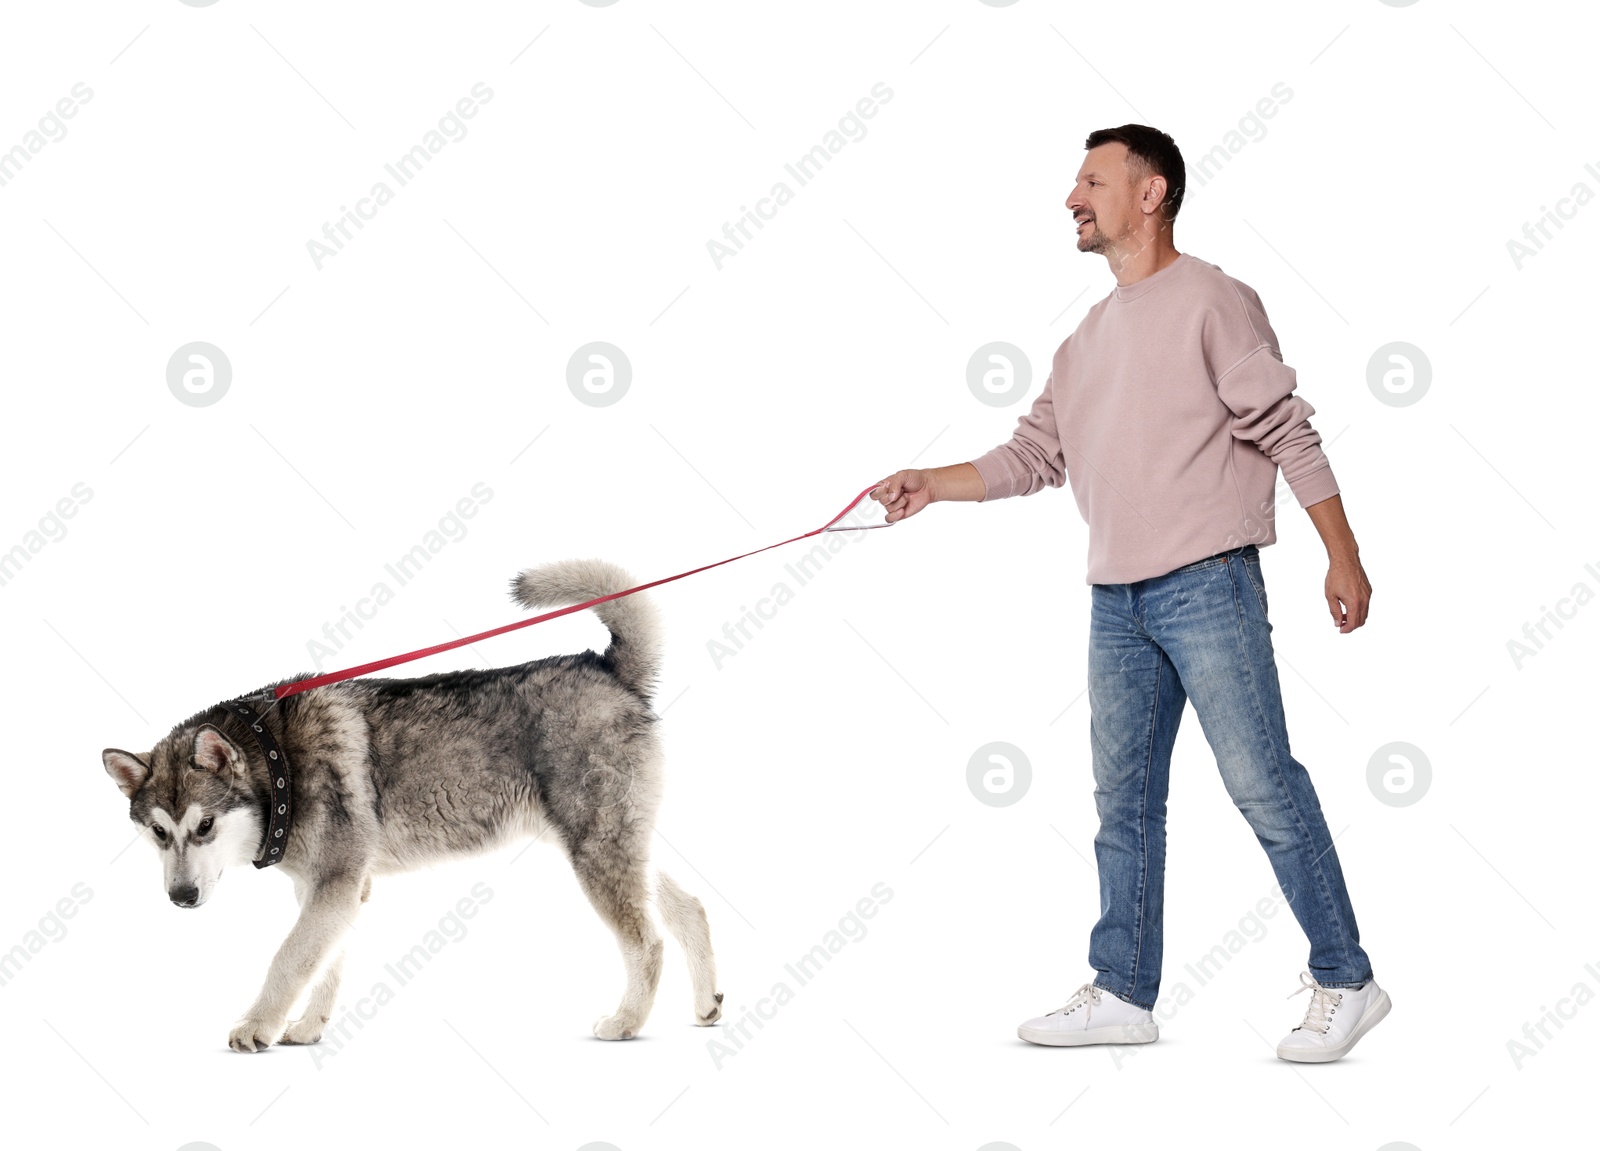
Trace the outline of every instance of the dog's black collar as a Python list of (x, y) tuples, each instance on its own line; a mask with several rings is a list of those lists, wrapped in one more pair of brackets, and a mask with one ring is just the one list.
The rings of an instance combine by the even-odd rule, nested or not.
[(292, 820), (292, 781), (290, 765), (286, 754), (280, 748), (271, 732), (245, 698), (238, 698), (220, 705), (244, 719), (262, 751), (268, 771), (268, 799), (266, 829), (261, 851), (253, 863), (259, 870), (283, 861)]

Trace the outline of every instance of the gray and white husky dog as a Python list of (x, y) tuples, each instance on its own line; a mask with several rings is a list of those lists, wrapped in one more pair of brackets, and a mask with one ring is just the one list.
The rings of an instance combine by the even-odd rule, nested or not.
[[(600, 1039), (632, 1039), (652, 1010), (664, 948), (649, 911), (651, 902), (686, 953), (694, 995), (694, 1023), (710, 1026), (722, 1013), (708, 925), (702, 904), (649, 862), (653, 826), (661, 796), (662, 756), (650, 701), (661, 661), (655, 606), (638, 593), (593, 608), (612, 635), (608, 650), (547, 658), (512, 667), (451, 672), (410, 679), (364, 678), (318, 687), (259, 708), (262, 722), (289, 762), (293, 812), (280, 866), (294, 881), (300, 916), (273, 960), (260, 994), (228, 1037), (237, 1052), (317, 1042), (336, 1002), (347, 930), (370, 893), (372, 879), (551, 832), (569, 857), (581, 888), (619, 941), (628, 977), (618, 1009), (593, 1024)], [(175, 905), (191, 909), (206, 903), (225, 867), (263, 859), (275, 775), (249, 721), (221, 703), (184, 720), (143, 756), (112, 748), (102, 752), (105, 769), (130, 801), (130, 816), (162, 856), (167, 894)], [(524, 571), (512, 581), (512, 597), (527, 608), (561, 607), (634, 586), (626, 571), (605, 561), (574, 559)], [(291, 1023), (289, 1013), (315, 977), (302, 1015)]]

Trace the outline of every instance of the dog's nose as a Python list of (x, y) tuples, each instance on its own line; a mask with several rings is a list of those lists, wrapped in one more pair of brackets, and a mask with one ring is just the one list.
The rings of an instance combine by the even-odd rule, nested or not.
[(197, 887), (192, 885), (172, 889), (169, 893), (170, 900), (179, 907), (192, 908), (199, 904), (199, 892)]

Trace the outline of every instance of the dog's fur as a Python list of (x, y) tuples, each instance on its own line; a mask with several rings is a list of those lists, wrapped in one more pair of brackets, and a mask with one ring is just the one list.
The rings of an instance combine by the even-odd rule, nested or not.
[[(612, 634), (608, 650), (548, 658), (513, 667), (450, 672), (411, 679), (357, 679), (319, 687), (258, 708), (292, 766), (293, 821), (280, 868), (293, 878), (301, 914), (274, 958), (260, 995), (228, 1037), (235, 1051), (317, 1042), (336, 1001), (346, 931), (370, 893), (372, 878), (496, 848), (520, 837), (551, 834), (568, 856), (584, 893), (619, 940), (627, 972), (627, 988), (616, 1011), (594, 1023), (593, 1034), (609, 1040), (635, 1037), (652, 1008), (664, 949), (649, 912), (651, 900), (686, 953), (693, 987), (695, 1023), (710, 1026), (722, 1013), (708, 926), (702, 904), (648, 862), (662, 782), (662, 757), (650, 702), (659, 668), (658, 624), (653, 605), (638, 593), (593, 608)], [(168, 895), (180, 907), (198, 907), (209, 898), (224, 867), (259, 857), (269, 784), (266, 762), (245, 721), (219, 705), (190, 716), (143, 756), (107, 748), (103, 766), (130, 801), (130, 816), (162, 854)], [(525, 571), (512, 581), (512, 596), (528, 609), (568, 605), (634, 586), (626, 571), (601, 560), (561, 562)], [(301, 1018), (289, 1022), (291, 1008), (320, 970)]]

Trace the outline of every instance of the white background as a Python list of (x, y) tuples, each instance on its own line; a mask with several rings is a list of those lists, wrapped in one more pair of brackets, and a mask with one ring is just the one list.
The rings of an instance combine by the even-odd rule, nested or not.
[[(1594, 253), (1600, 209), (1584, 206), (1519, 270), (1506, 244), (1580, 182), (1600, 190), (1591, 43), (1569, 5), (1164, 5), (1125, 12), (1030, 0), (998, 8), (979, 3), (317, 5), (151, 2), (7, 7), (0, 149), (17, 144), (80, 81), (93, 96), (0, 190), (7, 413), (0, 549), (21, 545), (77, 483), (93, 495), (0, 589), (6, 746), (0, 950), (20, 945), (76, 883), (92, 894), (0, 990), (7, 1143), (146, 1148), (398, 1145), (696, 1147), (1164, 1145), (1199, 1132), (1246, 1147), (1549, 1146), (1583, 1113), (1600, 1007), (1586, 1005), (1518, 1068), (1506, 1044), (1581, 983), (1600, 994), (1591, 855), (1595, 752), (1573, 729), (1592, 708), (1599, 607), (1584, 606), (1519, 670), (1506, 644), (1600, 566), (1592, 503)], [(352, 945), (342, 1002), (352, 1006), (478, 882), (493, 892), (461, 937), (337, 1051), (230, 1054), (224, 1042), (294, 915), (285, 877), (237, 870), (200, 913), (174, 910), (98, 759), (105, 745), (142, 751), (198, 707), (314, 666), (307, 646), (480, 481), (493, 499), (323, 670), (511, 622), (506, 580), (535, 562), (596, 554), (653, 580), (809, 530), (895, 467), (962, 462), (1009, 438), (1065, 336), (1114, 283), (1102, 258), (1077, 254), (1064, 206), (1091, 130), (1133, 121), (1170, 131), (1190, 162), (1176, 244), (1258, 290), (1323, 433), (1375, 592), (1370, 623), (1347, 637), (1328, 625), (1320, 541), (1291, 498), (1264, 560), (1293, 749), (1313, 773), (1391, 1017), (1340, 1064), (1294, 1068), (1271, 1050), (1303, 1013), (1304, 937), (1284, 909), (1204, 987), (1185, 972), (1273, 890), (1269, 863), (1226, 796), (1192, 713), (1173, 761), (1164, 996), (1194, 992), (1138, 1053), (1029, 1047), (1013, 1031), (1093, 976), (1084, 959), (1098, 904), (1087, 725), (1085, 531), (1069, 493), (936, 508), (892, 530), (857, 535), (803, 588), (785, 570), (799, 544), (658, 589), (668, 653), (660, 699), (670, 772), (657, 858), (708, 906), (729, 1020), (698, 1031), (675, 943), (643, 1038), (610, 1045), (588, 1035), (623, 987), (617, 950), (555, 850), (508, 851), (378, 883)], [(427, 168), (318, 271), (305, 245), (481, 81), (494, 96)], [(893, 99), (720, 271), (706, 245), (882, 81)], [(880, 881), (894, 893), (858, 937), (720, 1067), (708, 1049)], [(530, 659), (605, 642), (587, 613), (414, 664), (399, 674)], [(1026, 351), (1034, 384), (1011, 408), (984, 406), (966, 387), (967, 357), (994, 339)], [(567, 359), (593, 339), (623, 348), (634, 379), (615, 406), (587, 407), (566, 386)], [(166, 387), (168, 357), (195, 339), (224, 349), (233, 383), (213, 407), (185, 406)], [(1420, 403), (1391, 407), (1367, 388), (1368, 357), (1395, 339), (1424, 350), (1434, 379)], [(1020, 802), (993, 808), (967, 789), (968, 758), (996, 739), (1024, 750), (1034, 779)], [(1367, 785), (1368, 759), (1389, 741), (1413, 743), (1432, 763), (1432, 787), (1410, 806), (1385, 804)], [(720, 668), (707, 643), (782, 580), (795, 597)], [(1281, 82), (1293, 94), (1265, 121), (1250, 113)], [(1202, 184), (1196, 165), (1216, 145), (1230, 158)]]

